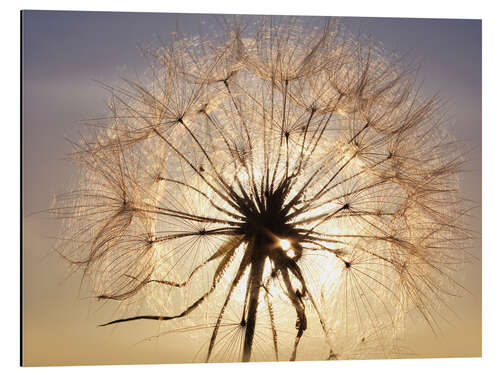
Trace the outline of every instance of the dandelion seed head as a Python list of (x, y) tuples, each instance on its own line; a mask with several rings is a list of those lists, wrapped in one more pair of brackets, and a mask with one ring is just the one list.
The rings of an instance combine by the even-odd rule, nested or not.
[[(125, 80), (123, 86), (113, 89), (110, 104), (111, 118), (98, 125), (106, 130), (94, 132), (75, 144), (75, 160), (83, 171), (78, 189), (62, 197), (54, 212), (67, 218), (66, 229), (71, 240), (61, 248), (64, 256), (82, 267), (100, 298), (129, 305), (141, 302), (145, 314), (108, 323), (113, 324), (139, 319), (153, 319), (180, 330), (203, 323), (206, 360), (257, 360), (273, 352), (270, 360), (306, 358), (361, 358), (364, 348), (388, 344), (411, 310), (421, 315), (431, 327), (438, 325), (437, 310), (451, 290), (460, 289), (454, 278), (462, 260), (468, 234), (462, 227), (463, 203), (457, 195), (460, 152), (445, 131), (440, 100), (423, 97), (400, 60), (395, 60), (366, 40), (349, 36), (335, 21), (314, 30), (294, 19), (279, 23), (264, 16), (246, 24), (235, 20), (221, 37), (174, 38), (168, 46), (146, 51), (154, 64), (142, 82)], [(319, 350), (306, 352), (307, 343)]]

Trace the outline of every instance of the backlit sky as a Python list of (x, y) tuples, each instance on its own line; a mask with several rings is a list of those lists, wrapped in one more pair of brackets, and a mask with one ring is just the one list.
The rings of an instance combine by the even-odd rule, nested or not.
[[(72, 164), (62, 159), (72, 150), (65, 138), (77, 139), (80, 127), (78, 121), (104, 114), (107, 95), (93, 80), (115, 83), (121, 76), (132, 77), (145, 71), (146, 63), (139, 51), (138, 44), (147, 45), (165, 38), (178, 27), (185, 34), (196, 34), (202, 22), (213, 23), (213, 16), (170, 14), (27, 11), (23, 13), (23, 164), (23, 199), (25, 215), (49, 207), (54, 194), (65, 192), (72, 182)], [(104, 331), (96, 326), (114, 316), (112, 303), (103, 308), (91, 299), (86, 299), (85, 286), (80, 290), (79, 276), (68, 276), (66, 264), (49, 252), (60, 224), (39, 214), (24, 218), (24, 305), (23, 318), (24, 364), (29, 365), (143, 363), (189, 362), (194, 356), (192, 342), (181, 334), (143, 344), (137, 342), (156, 333), (157, 325), (141, 323)], [(421, 64), (420, 76), (423, 80), (424, 93), (438, 93), (447, 100), (451, 122), (450, 129), (455, 136), (476, 148), (469, 155), (468, 172), (462, 180), (462, 194), (480, 204), (481, 200), (481, 20), (396, 19), (382, 18), (343, 18), (342, 22), (349, 31), (371, 35), (374, 40), (382, 42), (387, 50), (407, 53)], [(480, 356), (481, 296), (480, 243), (473, 251), (479, 260), (465, 267), (463, 282), (471, 292), (454, 305), (457, 315), (450, 325), (443, 325), (441, 334), (435, 337), (430, 330), (416, 330), (407, 345), (420, 356)], [(481, 231), (481, 213), (478, 208), (470, 222), (471, 228)]]

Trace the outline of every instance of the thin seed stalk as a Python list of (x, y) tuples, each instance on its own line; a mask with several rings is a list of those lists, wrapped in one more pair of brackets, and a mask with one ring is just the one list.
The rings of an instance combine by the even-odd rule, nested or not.
[(250, 272), (250, 280), (247, 292), (249, 296), (249, 305), (246, 320), (246, 325), (244, 341), (244, 345), (242, 359), (243, 362), (248, 362), (250, 359), (255, 331), (256, 319), (263, 273), (265, 257), (259, 250), (258, 246), (260, 241), (256, 241), (256, 244), (254, 248), (249, 250), (253, 251), (252, 258), (252, 264)]

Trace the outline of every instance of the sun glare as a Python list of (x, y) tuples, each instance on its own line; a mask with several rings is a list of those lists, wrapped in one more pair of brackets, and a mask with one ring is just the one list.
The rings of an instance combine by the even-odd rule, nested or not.
[(289, 240), (285, 239), (280, 239), (280, 244), (281, 248), (285, 251), (287, 251), (291, 248), (291, 244)]

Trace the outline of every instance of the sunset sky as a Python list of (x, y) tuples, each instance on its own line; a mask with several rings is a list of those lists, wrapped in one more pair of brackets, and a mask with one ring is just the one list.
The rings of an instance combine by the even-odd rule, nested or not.
[[(189, 334), (173, 334), (143, 343), (138, 342), (158, 333), (158, 325), (145, 322), (105, 330), (96, 326), (116, 316), (116, 306), (111, 303), (102, 305), (91, 298), (85, 284), (81, 285), (80, 274), (71, 274), (65, 262), (50, 251), (59, 232), (59, 222), (41, 214), (29, 215), (49, 207), (54, 196), (69, 189), (76, 174), (71, 163), (64, 159), (72, 149), (66, 138), (78, 139), (82, 120), (99, 116), (105, 113), (107, 94), (95, 81), (114, 84), (122, 77), (140, 76), (148, 68), (137, 45), (157, 44), (177, 28), (187, 35), (196, 35), (202, 22), (208, 24), (215, 21), (212, 16), (175, 14), (24, 11), (23, 16), (23, 199), (24, 211), (23, 356), (25, 365), (61, 365), (190, 362), (198, 349), (189, 338)], [(406, 53), (421, 66), (420, 73), (425, 95), (437, 93), (447, 101), (451, 132), (473, 149), (468, 155), (467, 171), (461, 181), (462, 195), (481, 205), (481, 20), (400, 19), (380, 18), (343, 18), (342, 23), (352, 34), (363, 33), (381, 42), (388, 51)], [(481, 356), (481, 246), (479, 240), (472, 252), (478, 260), (465, 266), (461, 280), (470, 292), (453, 304), (456, 315), (435, 336), (429, 328), (417, 326), (412, 328), (406, 346), (418, 357), (455, 356)], [(478, 233), (481, 229), (481, 210), (476, 209), (468, 223)]]

